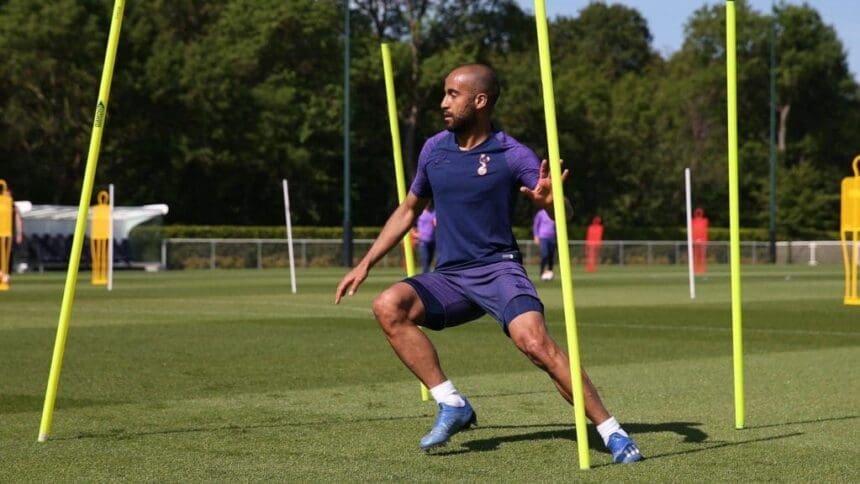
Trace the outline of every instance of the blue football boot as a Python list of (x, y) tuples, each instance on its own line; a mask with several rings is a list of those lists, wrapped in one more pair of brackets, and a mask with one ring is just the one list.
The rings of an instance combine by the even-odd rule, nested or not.
[(607, 444), (615, 463), (632, 463), (642, 460), (643, 457), (638, 447), (631, 438), (617, 432), (610, 435)]
[(421, 438), (419, 446), (422, 450), (428, 450), (447, 443), (451, 436), (460, 431), (477, 424), (476, 414), (470, 403), (464, 399), (465, 403), (464, 407), (456, 407), (447, 405), (443, 403), (439, 404), (440, 411), (433, 427), (428, 434)]

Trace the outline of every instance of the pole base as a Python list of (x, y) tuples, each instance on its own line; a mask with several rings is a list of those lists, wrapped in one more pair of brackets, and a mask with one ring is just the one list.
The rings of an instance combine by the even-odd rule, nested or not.
[(47, 433), (41, 432), (40, 433), (38, 438), (38, 442), (46, 442), (47, 440)]
[(845, 298), (844, 300), (844, 304), (847, 305), (855, 305), (860, 306), (860, 298)]

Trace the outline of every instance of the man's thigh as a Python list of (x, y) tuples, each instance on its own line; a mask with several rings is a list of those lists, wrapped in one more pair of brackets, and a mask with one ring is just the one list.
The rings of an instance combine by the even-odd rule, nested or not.
[(408, 278), (403, 281), (414, 289), (424, 306), (424, 318), (418, 324), (429, 329), (438, 330), (459, 325), (478, 318), (485, 314), (482, 308), (469, 299), (450, 276), (437, 272), (428, 272)]
[(504, 261), (478, 267), (453, 271), (446, 271), (423, 274), (403, 281), (413, 286), (424, 304), (427, 316), (424, 325), (432, 329), (441, 329), (474, 320), (486, 313), (490, 315), (499, 322), (503, 330), (507, 333), (507, 324), (520, 314), (530, 311), (537, 311), (542, 314), (543, 307), (538, 298), (536, 290), (520, 263), (513, 261)]

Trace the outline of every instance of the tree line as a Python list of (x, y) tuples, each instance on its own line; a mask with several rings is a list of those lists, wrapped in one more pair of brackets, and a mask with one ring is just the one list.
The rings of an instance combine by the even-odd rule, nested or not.
[[(126, 4), (96, 185), (116, 184), (121, 204), (167, 203), (171, 209), (168, 222), (192, 224), (280, 224), (283, 218), (279, 179), (289, 179), (294, 224), (339, 226), (343, 220), (344, 2), (339, 0), (153, 0)], [(584, 225), (598, 213), (608, 226), (663, 227), (683, 225), (683, 168), (692, 168), (695, 205), (703, 207), (714, 225), (727, 225), (726, 106), (724, 2), (705, 3), (686, 20), (683, 47), (666, 59), (654, 49), (648, 24), (639, 11), (622, 5), (594, 2), (572, 17), (558, 17), (549, 24), (561, 154), (572, 173), (565, 190), (574, 207), (574, 224)], [(544, 156), (546, 143), (534, 19), (512, 0), (354, 0), (350, 1), (351, 163), (352, 220), (355, 225), (381, 225), (396, 203), (379, 43), (392, 43), (404, 157), (411, 176), (423, 141), (441, 128), (439, 109), (444, 74), (460, 63), (485, 62), (499, 71), (503, 91), (496, 110), (496, 124)], [(780, 236), (797, 236), (811, 230), (835, 230), (839, 223), (839, 185), (860, 145), (860, 88), (848, 70), (844, 45), (812, 6), (778, 4), (772, 12), (758, 12), (742, 0), (737, 2), (741, 221), (745, 227), (767, 227), (768, 205), (771, 28), (777, 53), (777, 223)], [(17, 198), (40, 203), (76, 204), (79, 196), (113, 1), (109, 0), (0, 0), (0, 110), (0, 177), (7, 179)], [(521, 202), (516, 219), (526, 226), (532, 208)]]

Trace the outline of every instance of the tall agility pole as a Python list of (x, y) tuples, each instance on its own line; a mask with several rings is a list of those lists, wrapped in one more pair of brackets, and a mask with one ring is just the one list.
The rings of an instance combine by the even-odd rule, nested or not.
[(727, 72), (728, 144), (729, 206), (730, 212), (730, 254), (732, 309), (733, 361), (734, 381), (735, 429), (743, 429), (745, 424), (744, 405), (744, 381), (741, 289), (740, 266), (739, 213), (738, 164), (738, 137), (736, 23), (735, 1), (726, 0), (726, 50)]
[(114, 215), (115, 199), (114, 184), (110, 183), (109, 186), (109, 231), (107, 277), (108, 275), (107, 284), (107, 290), (111, 292), (113, 287), (114, 257)]
[(291, 224), (290, 203), (287, 179), (282, 179), (282, 186), (284, 201), (285, 220), (288, 245), (289, 264), (290, 270), (291, 290), (294, 295), (297, 291), (296, 286), (295, 263)]
[(685, 191), (686, 213), (687, 238), (688, 260), (688, 274), (690, 298), (694, 300), (696, 295), (695, 290), (694, 261), (693, 237), (692, 218), (691, 185), (691, 173), (689, 168), (685, 168)]
[[(390, 128), (398, 198), (398, 203), (403, 203), (406, 197), (406, 187), (398, 118), (394, 84), (393, 71), (390, 50), (390, 46), (386, 43), (382, 43), (381, 47), (386, 91), (388, 113)], [(411, 277), (416, 274), (416, 270), (412, 246), (409, 233), (407, 233), (402, 242), (406, 264), (407, 277)], [(430, 397), (428, 388), (422, 383), (421, 388), (422, 401), (428, 401)]]
[(107, 108), (124, 8), (124, 0), (115, 0), (104, 64), (85, 171), (65, 286), (47, 388), (38, 438), (39, 443), (46, 441), (50, 431), (71, 313), (75, 292), (82, 248), (84, 239), (89, 207), (100, 148)]
[(580, 469), (590, 469), (590, 460), (579, 348), (578, 335), (575, 314), (571, 266), (570, 260), (563, 189), (561, 177), (561, 164), (557, 128), (553, 84), (551, 68), (547, 20), (544, 0), (534, 0), (544, 106), (552, 186), (554, 216), (557, 227), (557, 241), (562, 287), (563, 304), (572, 383), (576, 434), (578, 448)]

